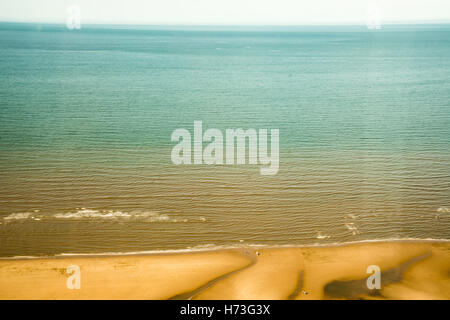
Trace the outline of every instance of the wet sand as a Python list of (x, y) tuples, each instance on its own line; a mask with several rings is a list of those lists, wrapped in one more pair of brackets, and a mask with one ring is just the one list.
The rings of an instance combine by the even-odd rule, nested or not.
[[(450, 299), (450, 242), (426, 241), (391, 241), (387, 242), (368, 242), (333, 246), (287, 247), (255, 249), (247, 248), (181, 253), (103, 256), (77, 256), (31, 259), (0, 259), (0, 299)], [(66, 283), (70, 276), (65, 270), (72, 265), (79, 266), (81, 271), (81, 289), (68, 289)], [(367, 289), (367, 278), (371, 275), (366, 272), (369, 265), (378, 265), (381, 271), (380, 289)]]

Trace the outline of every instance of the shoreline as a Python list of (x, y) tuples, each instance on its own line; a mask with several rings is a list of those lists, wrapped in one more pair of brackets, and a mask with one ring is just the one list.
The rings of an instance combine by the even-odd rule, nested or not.
[(390, 239), (384, 239), (366, 240), (342, 242), (326, 243), (316, 243), (297, 245), (291, 244), (281, 245), (247, 244), (224, 246), (218, 245), (216, 246), (206, 247), (199, 246), (197, 247), (176, 249), (161, 249), (140, 251), (118, 252), (81, 253), (60, 253), (52, 255), (32, 256), (22, 256), (0, 257), (0, 261), (19, 260), (59, 259), (72, 258), (83, 258), (133, 256), (147, 256), (164, 255), (185, 254), (201, 252), (213, 252), (229, 250), (250, 249), (289, 249), (341, 247), (355, 244), (378, 243), (415, 243), (419, 242), (430, 243), (450, 243), (450, 239), (436, 239), (428, 238), (424, 239), (414, 238), (394, 238)]
[[(450, 299), (450, 241), (428, 240), (406, 240), (388, 241), (384, 240), (329, 246), (277, 247), (220, 249), (172, 253), (96, 256), (64, 256), (29, 259), (0, 259), (0, 299), (193, 299), (291, 299), (295, 300), (308, 299)], [(381, 288), (372, 290), (367, 288), (368, 266), (379, 266)], [(66, 269), (74, 265), (79, 267), (81, 289), (68, 289), (67, 282), (70, 276)]]

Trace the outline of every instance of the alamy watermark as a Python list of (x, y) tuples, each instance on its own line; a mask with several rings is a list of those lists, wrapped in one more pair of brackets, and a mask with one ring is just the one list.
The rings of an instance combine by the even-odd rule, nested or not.
[[(171, 159), (174, 164), (178, 165), (182, 164), (187, 165), (195, 164), (196, 165), (205, 164), (232, 165), (236, 164), (241, 165), (246, 164), (246, 150), (248, 150), (248, 164), (254, 165), (261, 164), (260, 173), (263, 175), (273, 175), (277, 173), (279, 169), (279, 129), (270, 129), (270, 156), (268, 152), (268, 129), (262, 129), (257, 130), (252, 128), (245, 130), (240, 128), (236, 129), (226, 129), (224, 142), (224, 136), (221, 130), (212, 128), (206, 130), (203, 134), (203, 126), (202, 121), (194, 121), (194, 135), (192, 141), (191, 134), (187, 129), (181, 128), (177, 129), (171, 134), (171, 142), (179, 142), (173, 148), (171, 154)], [(203, 148), (204, 142), (209, 143)]]
[(81, 29), (81, 11), (79, 6), (75, 5), (70, 5), (72, 6), (67, 7), (67, 12), (68, 16), (66, 20), (66, 25), (69, 30), (80, 29)]
[(71, 265), (66, 269), (66, 273), (70, 275), (67, 280), (66, 283), (67, 288), (71, 290), (76, 289), (80, 289), (81, 287), (81, 271), (79, 266), (77, 265)]
[(368, 277), (366, 282), (367, 288), (371, 290), (376, 289), (381, 289), (381, 271), (379, 266), (375, 265), (371, 265), (367, 267), (366, 272), (371, 275)]
[(376, 2), (370, 2), (367, 7), (367, 11), (366, 24), (367, 28), (372, 30), (377, 29), (375, 30), (381, 29), (381, 20), (382, 22), (381, 10), (379, 6), (378, 6)]

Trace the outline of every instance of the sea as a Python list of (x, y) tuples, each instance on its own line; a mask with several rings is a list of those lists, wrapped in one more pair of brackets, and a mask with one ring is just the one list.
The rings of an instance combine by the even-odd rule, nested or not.
[[(0, 23), (0, 257), (174, 251), (250, 246), (301, 246), (398, 239), (433, 239), (450, 240), (450, 24), (384, 25), (379, 29), (369, 29), (365, 26), (164, 26), (84, 25), (78, 30), (70, 30), (63, 24)], [(193, 133), (195, 121), (202, 121), (203, 129), (279, 129), (279, 171), (272, 175), (261, 175), (259, 164), (174, 164), (170, 155), (176, 143), (170, 138), (174, 130), (183, 128)]]

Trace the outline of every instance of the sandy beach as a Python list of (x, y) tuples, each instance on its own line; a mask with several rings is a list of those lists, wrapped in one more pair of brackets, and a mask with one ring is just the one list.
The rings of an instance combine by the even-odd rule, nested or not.
[[(0, 299), (7, 299), (450, 299), (450, 243), (431, 241), (394, 241), (359, 243), (346, 245), (278, 248), (244, 248), (184, 253), (102, 256), (41, 258), (37, 259), (0, 259)], [(367, 286), (367, 268), (371, 265), (378, 265), (381, 271), (381, 288), (369, 290)], [(80, 289), (68, 289), (66, 283), (69, 276), (66, 269), (72, 265), (80, 266)]]

